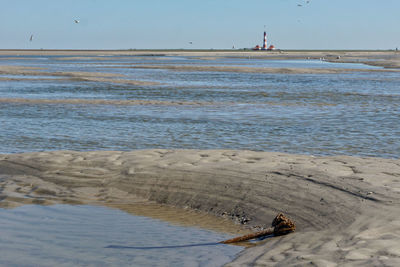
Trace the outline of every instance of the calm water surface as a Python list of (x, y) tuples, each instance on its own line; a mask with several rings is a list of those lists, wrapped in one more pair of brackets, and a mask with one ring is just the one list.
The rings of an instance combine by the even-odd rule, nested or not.
[(7, 266), (220, 266), (233, 260), (234, 256), (243, 249), (241, 247), (225, 245), (216, 243), (231, 237), (227, 235), (200, 229), (175, 226), (170, 224), (140, 216), (134, 216), (118, 210), (94, 206), (72, 206), (66, 205), (44, 206), (29, 205), (9, 210), (0, 209), (0, 223), (1, 227), (0, 244), (0, 266)]
[[(236, 58), (209, 60), (180, 57), (89, 57), (33, 56), (4, 60), (0, 64), (41, 67), (51, 71), (82, 71), (115, 73), (126, 75), (120, 79), (132, 79), (144, 81), (158, 81), (161, 85), (149, 86), (139, 86), (108, 83), (59, 80), (55, 77), (43, 75), (47, 80), (38, 79), (26, 81), (0, 81), (0, 98), (63, 99), (151, 100), (196, 102), (205, 105), (152, 105), (120, 106), (114, 105), (13, 103), (5, 101), (0, 103), (0, 153), (9, 153), (68, 149), (84, 151), (89, 150), (124, 150), (162, 148), (225, 149), (244, 149), (320, 155), (335, 155), (339, 154), (399, 158), (400, 152), (400, 74), (391, 72), (356, 72), (340, 74), (277, 74), (210, 72), (196, 72), (147, 69), (133, 69), (128, 66), (145, 64), (241, 66), (250, 67), (339, 68), (374, 69), (366, 65), (330, 63), (316, 60), (271, 60)], [(24, 76), (4, 75), (1, 77), (28, 78)]]

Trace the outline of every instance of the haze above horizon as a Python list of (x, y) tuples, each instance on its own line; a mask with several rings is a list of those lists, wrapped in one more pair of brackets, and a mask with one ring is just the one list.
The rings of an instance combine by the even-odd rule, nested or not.
[(267, 31), (269, 44), (274, 44), (277, 48), (286, 49), (394, 49), (400, 46), (400, 18), (398, 14), (400, 7), (400, 1), (394, 0), (373, 1), (369, 0), (309, 0), (283, 0), (251, 2), (236, 0), (227, 1), (217, 0), (189, 1), (175, 0), (164, 1), (158, 0), (149, 1), (63, 0), (54, 1), (48, 0), (37, 0), (33, 1), (23, 0), (2, 0), (0, 12), (0, 32), (1, 36), (0, 49), (216, 49), (249, 48), (262, 44), (263, 30)]

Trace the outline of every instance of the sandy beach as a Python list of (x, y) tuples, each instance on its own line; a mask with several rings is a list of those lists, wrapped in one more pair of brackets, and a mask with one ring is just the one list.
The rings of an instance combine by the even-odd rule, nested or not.
[(153, 203), (202, 212), (233, 221), (252, 231), (267, 226), (278, 212), (283, 212), (297, 223), (297, 231), (291, 235), (266, 239), (258, 246), (246, 249), (229, 266), (269, 266), (277, 263), (281, 265), (352, 266), (398, 266), (400, 262), (400, 216), (398, 212), (400, 203), (400, 161), (392, 159), (364, 158), (345, 156), (319, 157), (278, 153), (228, 150), (138, 150), (129, 152), (107, 151), (79, 152), (65, 151), (0, 155), (1, 207), (6, 208), (27, 204), (42, 204), (46, 205), (58, 203), (110, 205), (125, 205), (141, 203)]

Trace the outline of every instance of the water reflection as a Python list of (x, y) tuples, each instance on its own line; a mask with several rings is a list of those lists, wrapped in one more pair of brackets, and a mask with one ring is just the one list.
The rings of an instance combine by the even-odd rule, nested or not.
[[(160, 266), (185, 266), (189, 265), (204, 266), (220, 266), (232, 260), (242, 247), (223, 245), (215, 245), (219, 241), (232, 236), (196, 228), (181, 227), (144, 217), (132, 215), (119, 210), (95, 206), (78, 206), (64, 205), (44, 206), (28, 205), (8, 210), (0, 209), (0, 223), (2, 227), (2, 233), (0, 237), (0, 252), (1, 264), (8, 266), (24, 266), (28, 263), (33, 265), (46, 266)], [(155, 248), (160, 249), (154, 254)], [(193, 245), (179, 245), (181, 244), (195, 244)]]

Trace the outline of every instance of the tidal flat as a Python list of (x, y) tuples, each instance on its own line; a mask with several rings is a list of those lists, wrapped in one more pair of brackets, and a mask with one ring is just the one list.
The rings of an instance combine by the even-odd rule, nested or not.
[[(54, 51), (0, 50), (0, 143), (0, 191), (3, 219), (22, 209), (27, 217), (49, 207), (52, 212), (61, 209), (78, 221), (82, 212), (72, 207), (82, 207), (87, 212), (104, 212), (91, 207), (106, 206), (142, 216), (193, 226), (233, 235), (267, 227), (278, 212), (283, 212), (296, 222), (298, 231), (287, 236), (268, 238), (244, 250), (240, 248), (232, 255), (227, 251), (216, 255), (216, 261), (199, 256), (198, 262), (188, 258), (186, 262), (203, 266), (259, 266), (276, 264), (287, 265), (293, 264), (327, 266), (378, 265), (395, 266), (400, 264), (399, 244), (400, 230), (399, 204), (400, 172), (399, 152), (400, 76), (398, 65), (400, 54), (393, 51), (276, 51), (270, 52), (236, 51)], [(158, 216), (168, 209), (178, 209), (172, 216)], [(183, 211), (200, 213), (200, 218), (195, 216), (183, 216)], [(107, 262), (106, 258), (91, 257), (92, 262)], [(123, 259), (115, 257), (113, 263)], [(180, 254), (176, 251), (168, 256)]]

